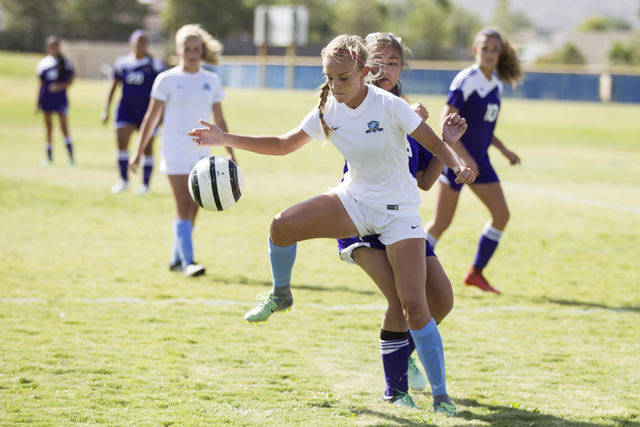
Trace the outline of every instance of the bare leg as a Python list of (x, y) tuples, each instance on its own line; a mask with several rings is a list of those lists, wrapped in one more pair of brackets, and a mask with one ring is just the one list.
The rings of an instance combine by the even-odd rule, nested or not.
[(281, 247), (290, 246), (297, 242), (315, 238), (343, 238), (358, 235), (358, 231), (338, 197), (335, 193), (330, 192), (325, 194), (312, 198), (288, 208), (276, 215), (271, 225), (270, 234), (270, 239), (273, 244)]
[(425, 227), (425, 231), (438, 240), (450, 225), (453, 219), (459, 198), (460, 192), (454, 190), (447, 185), (439, 181), (436, 185), (435, 191), (436, 197), (433, 216), (429, 223)]

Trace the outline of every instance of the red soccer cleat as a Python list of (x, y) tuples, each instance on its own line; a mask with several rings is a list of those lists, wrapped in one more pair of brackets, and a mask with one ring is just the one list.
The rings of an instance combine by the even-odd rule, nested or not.
[(466, 286), (475, 286), (479, 288), (484, 291), (493, 292), (497, 294), (501, 294), (501, 292), (489, 284), (482, 274), (482, 270), (472, 267), (472, 269), (466, 273), (463, 278)]

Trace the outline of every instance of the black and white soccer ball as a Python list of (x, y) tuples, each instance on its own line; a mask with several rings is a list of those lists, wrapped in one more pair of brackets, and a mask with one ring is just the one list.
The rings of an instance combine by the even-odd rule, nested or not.
[(244, 180), (243, 175), (239, 167), (231, 160), (222, 156), (212, 156), (199, 160), (190, 172), (188, 186), (191, 195), (196, 204), (205, 209), (213, 211), (222, 211), (231, 208), (241, 197), (244, 186)]

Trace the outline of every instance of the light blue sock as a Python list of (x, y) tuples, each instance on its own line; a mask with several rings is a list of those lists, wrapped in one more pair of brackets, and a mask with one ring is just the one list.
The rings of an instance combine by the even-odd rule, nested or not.
[(269, 238), (269, 256), (274, 288), (275, 287), (283, 287), (289, 285), (291, 280), (291, 274), (295, 260), (297, 244), (295, 242), (293, 245), (285, 247), (275, 246)]
[(173, 230), (173, 235), (177, 248), (180, 259), (181, 260), (183, 269), (193, 262), (192, 222), (185, 220), (175, 220), (172, 222)]
[(432, 389), (433, 396), (447, 395), (443, 345), (441, 337), (434, 319), (432, 318), (428, 324), (423, 328), (419, 330), (410, 330), (412, 336), (416, 346), (416, 350), (423, 366), (425, 370)]

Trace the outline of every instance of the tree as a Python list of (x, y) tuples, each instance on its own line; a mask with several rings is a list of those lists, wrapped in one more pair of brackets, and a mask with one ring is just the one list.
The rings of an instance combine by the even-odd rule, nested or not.
[(632, 40), (627, 44), (618, 41), (613, 44), (607, 55), (609, 62), (613, 65), (640, 65), (640, 32), (638, 32)]
[(582, 32), (596, 32), (619, 31), (631, 31), (631, 25), (626, 20), (600, 15), (594, 15), (587, 18), (577, 27), (577, 31)]
[[(181, 26), (188, 24), (202, 24), (204, 28), (214, 36), (220, 38), (240, 34), (247, 31), (252, 32), (254, 12), (253, 8), (247, 7), (242, 0), (218, 0), (214, 2), (210, 0), (168, 0), (162, 12), (163, 22), (166, 30), (171, 33), (175, 33)], [(266, 5), (273, 2), (265, 1)]]
[(55, 0), (1, 0), (4, 9), (6, 13), (6, 28), (3, 35), (3, 43), (2, 47), (6, 49), (18, 49), (30, 51), (41, 51), (44, 45), (44, 41), (47, 36), (53, 34), (59, 34), (62, 28), (60, 2)]
[[(335, 3), (335, 7), (336, 17), (332, 27), (335, 34), (355, 34), (364, 37), (370, 33), (390, 30), (389, 24), (385, 22), (386, 11), (386, 7), (375, 0), (344, 0)], [(365, 9), (366, 13), (361, 12)]]
[(550, 53), (537, 59), (535, 62), (539, 64), (569, 64), (584, 65), (586, 61), (583, 55), (575, 45), (571, 43), (567, 43), (562, 50)]
[(136, 1), (126, 0), (70, 0), (66, 5), (65, 10), (67, 15), (66, 24), (68, 28), (67, 33), (75, 38), (98, 40), (128, 40), (129, 35), (136, 29), (143, 27), (143, 20), (148, 11), (147, 6), (141, 4)]

